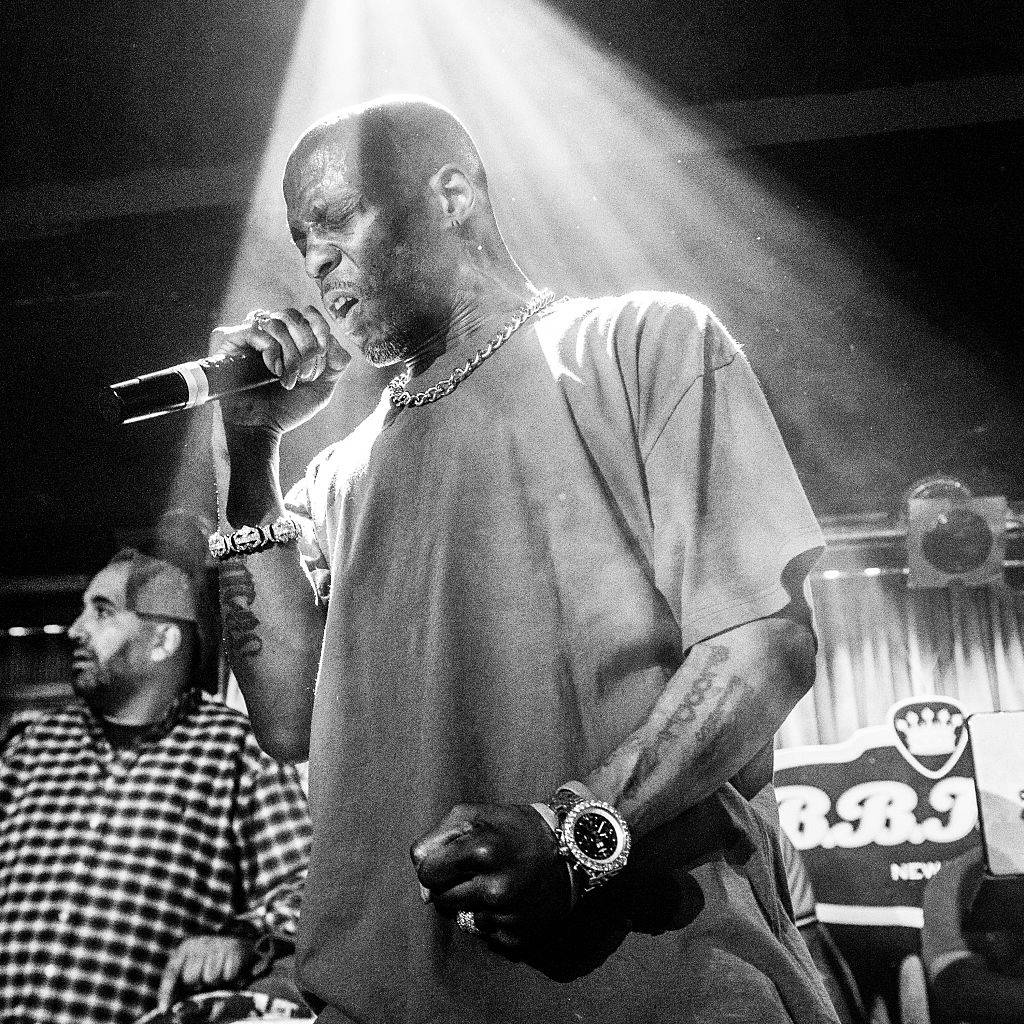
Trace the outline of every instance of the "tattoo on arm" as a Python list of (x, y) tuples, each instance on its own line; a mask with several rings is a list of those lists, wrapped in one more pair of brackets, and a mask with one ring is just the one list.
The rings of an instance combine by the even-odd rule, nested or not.
[[(725, 684), (716, 679), (716, 670), (728, 660), (729, 650), (725, 646), (715, 645), (709, 648), (707, 660), (676, 708), (665, 723), (651, 745), (643, 749), (624, 786), (622, 796), (628, 798), (634, 797), (640, 787), (656, 772), (668, 752), (673, 749), (684, 736), (697, 714), (697, 709), (711, 691), (725, 688)], [(715, 709), (707, 723), (698, 730), (695, 742), (706, 739), (717, 726), (717, 720), (721, 714), (720, 709)]]
[(219, 577), (220, 592), (225, 640), (232, 663), (237, 665), (258, 657), (263, 649), (263, 641), (257, 632), (260, 622), (251, 609), (256, 597), (256, 591), (251, 574), (242, 561), (221, 565)]
[[(707, 774), (714, 770), (721, 757), (734, 740), (739, 743), (743, 741), (743, 737), (736, 735), (736, 723), (733, 703), (727, 707), (720, 704), (712, 709), (694, 737), (694, 756), (692, 769), (696, 775)], [(738, 675), (733, 675), (726, 686), (729, 691), (741, 691), (736, 701), (740, 703), (754, 694), (753, 687)]]

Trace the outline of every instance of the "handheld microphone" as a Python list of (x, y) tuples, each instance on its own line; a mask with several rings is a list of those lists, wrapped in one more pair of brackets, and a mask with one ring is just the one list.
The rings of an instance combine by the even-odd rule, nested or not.
[(265, 365), (260, 352), (247, 348), (231, 353), (225, 353), (200, 360), (182, 363), (168, 368), (110, 385), (101, 397), (100, 407), (105, 418), (116, 423), (131, 423), (202, 405), (208, 402), (268, 384), (278, 379)]

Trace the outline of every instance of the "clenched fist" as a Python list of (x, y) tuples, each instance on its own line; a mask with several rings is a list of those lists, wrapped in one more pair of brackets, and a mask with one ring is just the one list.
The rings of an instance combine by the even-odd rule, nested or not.
[(570, 885), (565, 861), (559, 856), (554, 836), (548, 825), (532, 807), (523, 805), (457, 805), (437, 827), (414, 844), (410, 854), (420, 882), (436, 911), (450, 918), (462, 910), (472, 911), (483, 940), (496, 951), (515, 960), (527, 956), (538, 940), (548, 935), (554, 923), (564, 918), (569, 911)]

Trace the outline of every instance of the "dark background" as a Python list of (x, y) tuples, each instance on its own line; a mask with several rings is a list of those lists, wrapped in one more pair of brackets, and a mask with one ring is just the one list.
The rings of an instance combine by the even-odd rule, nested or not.
[[(764, 254), (759, 273), (735, 275), (720, 255), (672, 286), (710, 302), (742, 341), (765, 386), (813, 504), (820, 516), (890, 515), (911, 482), (936, 472), (957, 475), (977, 491), (1024, 499), (1022, 400), (1017, 346), (1023, 314), (1024, 9), (1017, 3), (711, 2), (701, 5), (613, 1), (556, 4), (607, 51), (650, 79), (670, 103), (731, 119), (764, 98), (822, 97), (855, 99), (863, 128), (848, 134), (819, 124), (797, 136), (771, 131), (729, 154), (763, 184), (798, 196), (805, 225), (826, 230), (872, 272), (854, 282), (800, 234), (709, 174), (705, 187), (744, 210)], [(117, 539), (150, 525), (168, 498), (164, 481), (186, 463), (185, 488), (198, 505), (209, 504), (212, 492), (202, 449), (189, 442), (189, 416), (172, 417), (130, 430), (102, 422), (95, 395), (113, 381), (201, 354), (215, 322), (245, 220), (248, 190), (270, 129), (302, 4), (260, 0), (142, 4), (95, 2), (79, 7), (47, 2), (8, 5), (3, 87), (8, 121), (2, 157), (4, 388), (0, 575), (68, 574), (89, 571)], [(218, 167), (228, 167), (242, 187), (178, 205), (167, 199)], [(598, 292), (607, 284), (583, 257), (573, 279), (552, 283), (577, 292)], [(776, 287), (778, 260), (814, 284), (798, 296)], [(297, 465), (318, 446), (313, 438), (293, 439), (289, 459)], [(924, 115), (917, 108), (931, 83), (943, 84)], [(682, 154), (699, 179), (703, 160)], [(98, 213), (88, 196), (107, 195)], [(505, 223), (514, 252), (517, 226)], [(118, 217), (117, 197), (132, 197)]]

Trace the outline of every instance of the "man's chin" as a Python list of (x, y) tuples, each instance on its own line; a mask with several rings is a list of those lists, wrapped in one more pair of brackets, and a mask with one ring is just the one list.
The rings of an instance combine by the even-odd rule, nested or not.
[(404, 355), (397, 345), (389, 341), (382, 342), (378, 341), (372, 341), (362, 346), (362, 355), (371, 366), (380, 369), (397, 366), (404, 362)]
[(96, 695), (100, 689), (99, 679), (94, 672), (87, 670), (76, 670), (72, 672), (70, 684), (73, 691), (76, 695), (84, 700), (88, 700)]

